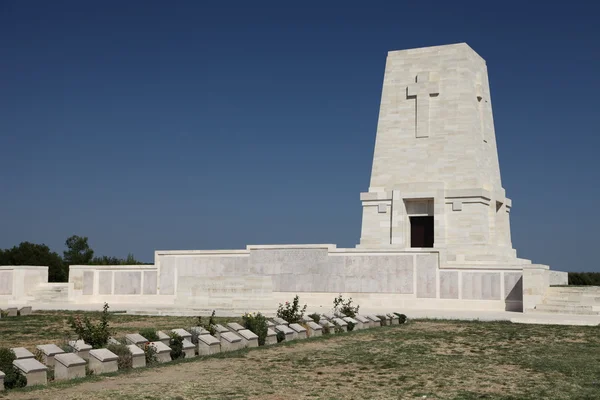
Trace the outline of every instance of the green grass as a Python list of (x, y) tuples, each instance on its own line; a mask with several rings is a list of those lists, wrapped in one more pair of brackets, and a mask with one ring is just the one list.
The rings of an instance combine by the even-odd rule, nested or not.
[[(380, 398), (491, 399), (600, 399), (600, 328), (511, 324), (507, 322), (467, 322), (434, 320), (417, 320), (401, 326), (384, 327), (280, 344), (273, 346), (186, 360), (181, 360), (151, 368), (113, 374), (108, 379), (104, 377), (89, 377), (76, 382), (52, 383), (49, 388), (10, 392), (15, 398), (84, 399), (92, 389), (96, 399), (151, 399), (294, 398), (329, 399)], [(161, 317), (174, 328), (181, 317)], [(139, 319), (127, 323), (140, 324)], [(0, 327), (0, 337), (5, 335)]]

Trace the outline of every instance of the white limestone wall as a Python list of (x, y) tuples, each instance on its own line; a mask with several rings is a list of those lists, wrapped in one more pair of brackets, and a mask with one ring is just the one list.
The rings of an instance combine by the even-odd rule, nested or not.
[(160, 278), (158, 296), (175, 296), (175, 302), (178, 306), (241, 312), (257, 310), (273, 312), (279, 302), (290, 301), (296, 293), (312, 309), (329, 309), (335, 296), (340, 293), (352, 297), (366, 310), (430, 309), (521, 310), (522, 275), (519, 267), (490, 267), (486, 269), (464, 267), (440, 268), (440, 253), (436, 251), (362, 251), (358, 249), (338, 249), (333, 245), (287, 245), (283, 246), (250, 246), (245, 250), (213, 251), (156, 251), (156, 263)]
[(48, 281), (48, 267), (42, 266), (0, 266), (0, 304), (22, 304), (32, 299), (35, 290), (40, 283), (44, 283)]
[(568, 272), (559, 271), (555, 271), (549, 270), (549, 285), (568, 285)]
[(158, 277), (157, 268), (153, 265), (119, 265), (107, 266), (85, 265), (72, 265), (69, 269), (69, 301), (76, 303), (105, 303), (103, 302), (122, 304), (172, 304), (172, 298), (157, 297)]

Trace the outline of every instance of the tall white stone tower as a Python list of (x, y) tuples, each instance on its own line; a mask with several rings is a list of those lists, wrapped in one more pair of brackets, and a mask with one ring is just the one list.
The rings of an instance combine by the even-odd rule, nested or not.
[(511, 243), (509, 215), (511, 203), (502, 186), (497, 151), (486, 62), (465, 43), (389, 52), (387, 58), (369, 192), (361, 193), (363, 220), (359, 248), (401, 249), (420, 248), (438, 248), (443, 258), (441, 263), (488, 264), (520, 264), (527, 261), (518, 259)]

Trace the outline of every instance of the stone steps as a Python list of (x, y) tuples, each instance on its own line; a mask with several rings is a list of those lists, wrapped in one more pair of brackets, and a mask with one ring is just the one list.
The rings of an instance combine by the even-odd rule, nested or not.
[(47, 283), (43, 284), (40, 284), (36, 290), (31, 294), (34, 298), (33, 302), (54, 303), (62, 303), (68, 301), (68, 291), (69, 287), (68, 283)]
[(540, 312), (549, 313), (571, 314), (582, 315), (600, 315), (600, 310), (595, 310), (595, 306), (581, 305), (563, 305), (541, 304), (536, 306), (535, 310)]

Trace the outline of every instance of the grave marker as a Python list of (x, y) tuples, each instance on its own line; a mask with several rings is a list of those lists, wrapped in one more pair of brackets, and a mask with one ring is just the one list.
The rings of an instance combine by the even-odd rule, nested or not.
[(334, 324), (340, 326), (343, 332), (347, 332), (347, 322), (340, 318), (335, 318), (332, 320)]
[(220, 343), (219, 339), (218, 339), (213, 336), (208, 334), (198, 336), (198, 351), (199, 355), (209, 355), (219, 353), (221, 350)]
[(83, 358), (73, 353), (61, 353), (63, 354), (58, 354), (54, 357), (55, 361), (54, 374), (55, 380), (68, 380), (78, 378), (86, 377), (86, 369), (85, 371), (86, 362)]
[(268, 345), (277, 344), (277, 334), (274, 330), (269, 327), (268, 329), (267, 327), (267, 335), (265, 339), (265, 345)]
[(23, 347), (17, 347), (19, 348), (14, 348), (10, 349), (15, 353), (16, 359), (20, 359), (35, 358), (34, 354), (32, 353), (27, 349)]
[(285, 320), (281, 318), (277, 317), (274, 317), (273, 320), (274, 321), (276, 325), (289, 325), (289, 323)]
[(242, 329), (236, 332), (241, 339), (242, 339), (243, 347), (258, 347), (258, 336), (254, 333), (251, 331), (247, 329)]
[(232, 332), (227, 331), (220, 334), (221, 350), (222, 352), (233, 351), (243, 348), (242, 340), (239, 336)]
[(196, 357), (195, 351), (195, 347), (196, 347), (192, 342), (186, 339), (184, 339), (182, 344), (183, 350), (184, 355), (185, 353), (185, 358), (192, 358)]
[(77, 340), (75, 341), (71, 341), (70, 340), (69, 345), (74, 351), (74, 353), (85, 360), (89, 360), (89, 352), (92, 348), (92, 346), (87, 344), (82, 340)]
[(40, 362), (33, 358), (28, 358), (26, 359), (14, 360), (13, 364), (16, 368), (20, 370), (27, 379), (27, 386), (43, 385), (47, 385), (47, 373), (48, 367)]
[(30, 306), (24, 306), (19, 309), (19, 314), (22, 316), (26, 316), (31, 315), (32, 311), (32, 307)]
[(54, 356), (58, 354), (64, 353), (64, 350), (57, 346), (53, 344), (49, 344), (45, 345), (37, 345), (36, 348), (42, 352), (42, 362), (46, 365), (50, 367), (54, 367)]
[(118, 356), (107, 349), (104, 348), (100, 349), (94, 349), (89, 351), (89, 369), (95, 374), (100, 374), (114, 372), (118, 370)]
[(145, 367), (146, 365), (145, 351), (136, 345), (132, 344), (130, 344), (126, 346), (129, 350), (132, 356), (132, 367), (134, 368), (138, 368)]
[(293, 330), (294, 332), (294, 339), (306, 339), (307, 337), (307, 329), (302, 326), (296, 323), (289, 324), (289, 328)]
[(183, 329), (175, 329), (171, 330), (171, 332), (176, 334), (183, 338), (183, 339), (187, 340), (191, 342), (192, 334)]
[(150, 342), (150, 346), (154, 347), (156, 351), (156, 358), (159, 363), (171, 362), (171, 355), (170, 357), (171, 348), (163, 343), (162, 341), (156, 341), (154, 342)]
[(314, 321), (310, 321), (306, 324), (308, 325), (308, 333), (310, 337), (315, 337), (322, 336), (322, 327)]
[(246, 329), (241, 325), (235, 322), (231, 322), (233, 323), (228, 323), (227, 326), (229, 329), (235, 332), (237, 332), (241, 330)]
[(135, 334), (127, 334), (125, 337), (127, 345), (128, 344), (133, 344), (138, 346), (142, 346), (149, 341), (147, 339), (138, 333), (133, 333)]
[(278, 332), (283, 332), (285, 336), (285, 341), (290, 341), (294, 340), (294, 335), (296, 332), (287, 326), (282, 324), (283, 325), (278, 325), (275, 327), (275, 331)]
[(159, 331), (157, 332), (158, 340), (167, 346), (171, 345), (170, 344), (170, 336), (163, 332), (163, 331)]

